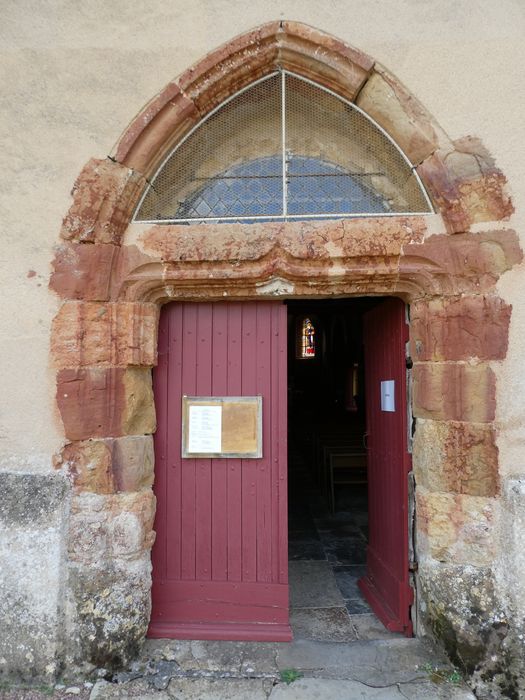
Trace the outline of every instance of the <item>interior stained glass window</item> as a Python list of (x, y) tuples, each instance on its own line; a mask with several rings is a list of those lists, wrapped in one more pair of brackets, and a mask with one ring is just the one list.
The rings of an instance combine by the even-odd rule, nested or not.
[(414, 168), (390, 137), (356, 106), (322, 87), (286, 71), (279, 71), (260, 80), (233, 96), (200, 122), (171, 152), (152, 179), (137, 209), (134, 221), (177, 223), (242, 222), (331, 218), (366, 215), (389, 215), (401, 213), (426, 213), (432, 211), (429, 199)]
[(300, 359), (313, 359), (316, 355), (316, 350), (315, 327), (310, 318), (306, 317), (301, 321), (300, 331), (298, 339), (297, 358)]

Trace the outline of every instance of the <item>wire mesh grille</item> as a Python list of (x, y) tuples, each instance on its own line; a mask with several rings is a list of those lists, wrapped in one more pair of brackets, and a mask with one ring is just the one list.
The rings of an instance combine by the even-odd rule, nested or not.
[(420, 212), (432, 211), (428, 199), (412, 168), (395, 144), (365, 115), (353, 105), (304, 79), (286, 72), (279, 72), (265, 78), (235, 96), (202, 121), (190, 135), (176, 147), (155, 175), (138, 208), (135, 221), (161, 221), (182, 223), (216, 221), (259, 221)]

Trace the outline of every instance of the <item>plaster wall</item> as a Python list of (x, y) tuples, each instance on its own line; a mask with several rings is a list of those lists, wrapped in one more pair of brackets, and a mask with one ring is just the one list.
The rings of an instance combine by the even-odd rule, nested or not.
[[(525, 60), (525, 9), (519, 0), (466, 2), (375, 1), (335, 0), (328, 2), (273, 0), (253, 7), (237, 0), (197, 0), (193, 3), (152, 1), (140, 9), (122, 0), (108, 3), (101, 0), (42, 3), (32, 0), (3, 3), (0, 31), (0, 78), (2, 85), (0, 124), (4, 167), (0, 173), (0, 207), (2, 223), (0, 338), (4, 368), (0, 412), (0, 471), (50, 473), (53, 455), (64, 443), (62, 424), (55, 407), (55, 371), (49, 364), (50, 327), (60, 303), (46, 287), (61, 221), (70, 206), (70, 188), (85, 163), (92, 157), (105, 158), (133, 115), (170, 80), (222, 42), (254, 26), (276, 19), (296, 19), (333, 34), (373, 56), (406, 85), (453, 140), (467, 136), (479, 137), (506, 176), (515, 211), (510, 221), (494, 225), (514, 228), (525, 245), (525, 162), (519, 157), (525, 137), (525, 94), (522, 89)], [(491, 546), (498, 553), (494, 576), (499, 590), (519, 618), (525, 617), (525, 593), (517, 582), (525, 580), (525, 560), (520, 552), (520, 524), (525, 516), (523, 445), (525, 441), (525, 379), (521, 371), (525, 328), (524, 270), (523, 265), (505, 273), (498, 284), (498, 294), (513, 307), (507, 359), (491, 363), (497, 377), (497, 419), (500, 474), (513, 479), (500, 484), (505, 511), (514, 513), (514, 525), (504, 517), (500, 528), (499, 505), (495, 502), (489, 518)], [(48, 661), (59, 653), (58, 632), (61, 612), (58, 597), (34, 597), (35, 619), (44, 619), (56, 646), (47, 650)], [(49, 551), (59, 552), (60, 527), (53, 525)], [(431, 570), (434, 561), (430, 555), (424, 563)], [(487, 224), (476, 224), (478, 230), (487, 230)], [(20, 534), (21, 551), (26, 540)]]
[[(50, 468), (50, 455), (60, 446), (62, 430), (54, 410), (53, 377), (48, 368), (48, 345), (50, 322), (58, 307), (55, 297), (47, 291), (49, 268), (60, 222), (70, 203), (69, 191), (83, 164), (91, 157), (105, 157), (132, 116), (167, 82), (217, 45), (251, 27), (276, 18), (296, 18), (335, 35), (374, 56), (411, 89), (453, 139), (468, 135), (479, 136), (508, 178), (517, 213), (511, 222), (519, 232), (524, 230), (525, 164), (517, 155), (523, 142), (525, 94), (517, 88), (523, 77), (525, 11), (519, 0), (507, 0), (497, 5), (486, 0), (475, 5), (465, 2), (420, 3), (413, 0), (394, 2), (267, 2), (262, 6), (227, 0), (207, 0), (191, 4), (152, 2), (142, 11), (126, 2), (56, 2), (49, 4), (27, 1), (3, 3), (1, 34), (2, 114), (0, 121), (4, 153), (0, 192), (3, 230), (1, 336), (5, 369), (0, 426), (0, 457), (2, 468), (45, 471)], [(525, 314), (525, 302), (515, 298), (521, 271), (508, 272), (501, 286), (504, 297), (513, 303), (515, 309), (509, 354), (501, 388), (501, 396), (522, 394), (517, 365), (518, 325)], [(520, 401), (502, 401), (503, 420), (519, 423)], [(515, 455), (502, 434), (501, 449), (510, 451), (506, 469), (517, 470)], [(512, 438), (515, 443), (522, 433), (514, 426)]]

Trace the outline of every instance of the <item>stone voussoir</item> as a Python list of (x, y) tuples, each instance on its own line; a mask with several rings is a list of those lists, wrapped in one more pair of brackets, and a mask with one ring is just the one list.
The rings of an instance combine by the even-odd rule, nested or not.
[(429, 155), (417, 168), (418, 173), (428, 189), (450, 233), (467, 232), (473, 224), (494, 221), (507, 220), (515, 209), (506, 190), (506, 179), (478, 138), (467, 137), (453, 142), (453, 148), (442, 148)]
[(59, 368), (72, 368), (86, 366), (119, 366), (123, 365), (152, 366), (156, 364), (156, 335), (159, 309), (156, 304), (123, 302), (107, 303), (68, 301), (62, 306), (54, 320), (51, 346), (55, 364)]
[(72, 190), (73, 202), (62, 224), (61, 237), (65, 240), (76, 242), (91, 243), (120, 244), (121, 237), (129, 221), (132, 210), (142, 189), (147, 185), (142, 175), (110, 159), (91, 159), (84, 167), (77, 179)]
[(394, 140), (413, 164), (417, 164), (432, 154), (440, 146), (451, 144), (448, 139), (421, 104), (383, 67), (376, 64), (367, 81), (360, 91), (355, 103), (380, 125)]
[(155, 431), (155, 414), (150, 369), (134, 368), (109, 367), (105, 368), (63, 369), (57, 373), (57, 401), (62, 418), (66, 439), (73, 441), (99, 437), (117, 437), (125, 435), (149, 434)]

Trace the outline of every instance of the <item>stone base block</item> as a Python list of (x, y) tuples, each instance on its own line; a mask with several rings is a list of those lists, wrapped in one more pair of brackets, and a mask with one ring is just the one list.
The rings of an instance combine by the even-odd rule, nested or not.
[(452, 662), (469, 677), (469, 683), (479, 698), (494, 700), (525, 697), (525, 644), (518, 634), (520, 626), (503, 604), (501, 590), (497, 589), (491, 569), (468, 566), (446, 565), (428, 560), (420, 563), (419, 572), (419, 613), (425, 629), (433, 634), (444, 647)]
[(151, 607), (150, 597), (151, 577), (151, 565), (149, 553), (136, 561), (128, 561), (117, 558), (99, 565), (88, 566), (81, 563), (71, 564), (69, 578), (71, 602), (69, 625), (68, 665), (74, 665), (86, 668), (92, 666), (110, 669), (122, 668), (137, 656), (143, 644), (149, 623)]

